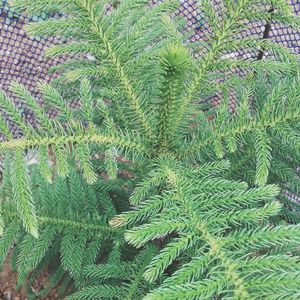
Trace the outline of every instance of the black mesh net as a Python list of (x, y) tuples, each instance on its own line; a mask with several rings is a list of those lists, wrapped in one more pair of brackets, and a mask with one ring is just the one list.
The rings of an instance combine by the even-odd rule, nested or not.
[[(34, 117), (31, 111), (27, 109), (24, 103), (13, 97), (9, 90), (10, 81), (16, 80), (25, 85), (40, 102), (44, 101), (36, 88), (36, 83), (39, 79), (49, 82), (57, 75), (50, 74), (48, 69), (66, 60), (64, 57), (53, 59), (46, 59), (44, 56), (44, 50), (50, 46), (63, 42), (57, 38), (32, 38), (27, 36), (23, 28), (26, 23), (47, 18), (47, 15), (32, 16), (29, 18), (28, 16), (14, 12), (8, 5), (6, 0), (2, 0), (0, 7), (0, 66), (1, 70), (0, 83), (0, 88), (6, 92), (13, 99), (25, 118), (29, 122), (34, 123)], [(188, 42), (193, 43), (206, 38), (206, 33), (210, 29), (205, 20), (198, 5), (197, 0), (181, 0), (181, 4), (176, 14), (183, 16), (186, 20), (186, 31), (192, 29), (194, 33)], [(276, 23), (272, 23), (267, 37), (289, 48), (296, 54), (300, 54), (300, 33)], [(266, 30), (266, 24), (261, 22), (248, 22), (246, 31), (245, 29), (238, 38), (243, 38), (247, 36), (251, 36), (263, 38)], [(234, 53), (228, 53), (229, 57), (254, 58), (260, 54), (256, 51), (239, 51)], [(294, 11), (295, 15), (300, 15), (300, 4), (299, 0), (288, 0)], [(19, 136), (19, 129), (10, 121), (10, 126), (12, 131), (15, 136)], [(215, 106), (221, 101), (220, 96), (216, 95), (210, 99)], [(300, 202), (298, 196), (287, 194), (292, 201)], [(218, 13), (221, 0), (213, 0)], [(264, 11), (268, 11), (269, 7), (260, 7)], [(75, 101), (71, 106), (76, 107), (79, 103)], [(234, 101), (231, 101), (231, 109), (234, 110)], [(160, 0), (152, 0), (153, 4)], [(0, 159), (0, 170), (2, 163)], [(53, 114), (57, 113), (53, 110)]]
[[(27, 121), (33, 123), (34, 117), (31, 111), (26, 108), (25, 104), (14, 98), (9, 91), (9, 85), (11, 80), (16, 80), (25, 85), (37, 99), (41, 102), (43, 101), (36, 88), (36, 83), (38, 80), (51, 81), (56, 75), (49, 73), (49, 69), (61, 62), (65, 61), (65, 57), (53, 59), (46, 59), (44, 56), (45, 49), (52, 45), (63, 42), (57, 38), (32, 38), (27, 36), (24, 30), (24, 25), (30, 21), (35, 21), (47, 18), (45, 14), (36, 16), (36, 15), (29, 17), (24, 14), (19, 14), (9, 7), (6, 0), (2, 0), (0, 8), (0, 62), (1, 66), (0, 87), (3, 90), (13, 99)], [(186, 31), (192, 29), (194, 33), (188, 42), (192, 43), (206, 38), (206, 34), (210, 29), (203, 16), (199, 7), (197, 0), (181, 0), (181, 4), (176, 14), (183, 16), (186, 20)], [(292, 52), (300, 54), (300, 33), (279, 24), (273, 23), (270, 31), (268, 35), (271, 39), (290, 48)], [(242, 38), (246, 36), (254, 36), (259, 38), (263, 38), (266, 28), (266, 24), (259, 22), (249, 22), (244, 30), (238, 38)], [(260, 54), (256, 51), (240, 51), (226, 54), (230, 57), (255, 58)], [(300, 4), (299, 0), (288, 0), (296, 15), (300, 15)], [(210, 99), (215, 106), (221, 101), (220, 96), (216, 95)], [(217, 12), (220, 11), (221, 0), (213, 0)], [(11, 129), (14, 134), (18, 136), (18, 128), (11, 122)], [(270, 7), (261, 7), (262, 11), (268, 11)], [(75, 101), (71, 106), (76, 107), (79, 103)], [(231, 104), (231, 109), (234, 110), (234, 100)], [(155, 3), (162, 0), (151, 0)], [(53, 110), (53, 114), (57, 113)]]

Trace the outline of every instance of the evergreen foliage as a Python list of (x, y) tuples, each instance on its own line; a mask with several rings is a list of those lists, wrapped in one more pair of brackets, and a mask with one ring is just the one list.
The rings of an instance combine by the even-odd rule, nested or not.
[[(143, 0), (114, 1), (111, 8), (107, 0), (13, 0), (15, 6), (30, 13), (49, 12), (49, 19), (27, 25), (28, 34), (39, 36), (59, 36), (63, 42), (46, 50), (48, 58), (66, 55), (70, 58), (52, 70), (60, 75), (51, 85), (40, 81), (37, 86), (45, 101), (43, 106), (19, 83), (11, 82), (11, 92), (33, 110), (37, 124), (27, 124), (11, 99), (2, 92), (0, 96), (0, 107), (21, 130), (17, 139), (11, 135), (7, 119), (0, 117), (0, 129), (6, 138), (0, 144), (4, 167), (1, 189), (0, 258), (2, 263), (13, 246), (12, 265), (19, 273), (19, 285), (30, 285), (45, 268), (49, 271), (48, 287), (36, 294), (29, 291), (30, 298), (43, 297), (54, 286), (60, 286), (60, 297), (68, 295), (68, 299), (144, 299), (149, 300), (180, 299), (299, 299), (300, 268), (298, 255), (300, 239), (299, 205), (289, 197), (299, 195), (299, 132), (300, 110), (299, 57), (268, 39), (236, 38), (246, 27), (246, 21), (276, 22), (299, 29), (299, 18), (295, 17), (285, 0), (223, 0), (221, 14), (215, 11), (212, 0), (199, 0), (199, 6), (210, 29), (202, 42), (187, 43), (192, 32), (185, 32), (183, 21), (171, 17), (179, 4), (168, 0), (152, 5)], [(230, 54), (248, 50), (264, 58), (244, 59)], [(222, 97), (222, 103), (215, 108), (207, 100), (216, 93)], [(68, 107), (71, 100), (80, 100), (81, 107), (77, 111)], [(57, 117), (48, 119), (48, 111), (54, 108), (58, 111)], [(27, 155), (34, 155), (37, 163), (29, 165)], [(234, 112), (229, 109), (229, 102), (234, 100)], [(238, 77), (237, 70), (244, 74)]]

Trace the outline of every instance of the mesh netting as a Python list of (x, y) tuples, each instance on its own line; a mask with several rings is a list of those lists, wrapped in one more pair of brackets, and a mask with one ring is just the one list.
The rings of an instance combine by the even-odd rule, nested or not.
[[(58, 44), (62, 42), (57, 38), (31, 38), (27, 36), (23, 28), (25, 24), (29, 22), (47, 18), (47, 15), (42, 15), (29, 17), (25, 15), (16, 13), (8, 6), (6, 0), (2, 0), (0, 7), (0, 66), (1, 70), (0, 83), (0, 88), (6, 92), (13, 99), (27, 121), (34, 124), (34, 117), (32, 112), (26, 108), (25, 104), (14, 98), (9, 91), (9, 85), (11, 80), (16, 80), (25, 85), (34, 96), (41, 102), (43, 101), (41, 96), (36, 89), (36, 83), (39, 79), (49, 82), (56, 76), (49, 74), (49, 69), (53, 66), (65, 61), (65, 57), (53, 59), (45, 59), (44, 54), (45, 49), (52, 45)], [(183, 16), (186, 20), (186, 31), (192, 29), (194, 33), (188, 42), (192, 43), (206, 38), (206, 34), (210, 29), (205, 20), (198, 5), (197, 0), (181, 0), (181, 4), (176, 14)], [(279, 24), (273, 23), (270, 31), (268, 35), (270, 39), (291, 49), (293, 53), (300, 54), (300, 33)], [(242, 32), (238, 38), (243, 38), (247, 36), (251, 36), (259, 38), (263, 38), (266, 28), (266, 24), (259, 22), (250, 22), (246, 24), (247, 29)], [(256, 51), (247, 51), (239, 50), (238, 52), (228, 53), (228, 57), (237, 57), (246, 59), (255, 58), (260, 54)], [(289, 0), (289, 3), (293, 8), (295, 15), (300, 15), (300, 4), (299, 0)], [(12, 131), (15, 136), (19, 136), (19, 130), (11, 121), (10, 126)], [(216, 95), (210, 99), (215, 106), (221, 101), (221, 97)], [(221, 0), (213, 0), (217, 11), (220, 11), (220, 6)], [(297, 195), (287, 194), (292, 201), (300, 201)], [(231, 101), (231, 110), (234, 110), (235, 101)], [(269, 7), (261, 7), (262, 11), (268, 11)], [(74, 101), (73, 107), (77, 106), (78, 102)], [(152, 0), (153, 4), (160, 0)], [(0, 170), (2, 163), (0, 159)], [(3, 138), (0, 134), (0, 140)]]
[[(17, 106), (21, 111), (27, 121), (34, 123), (34, 117), (31, 111), (26, 108), (25, 104), (14, 98), (9, 91), (9, 84), (11, 80), (16, 80), (25, 85), (40, 102), (43, 101), (36, 88), (36, 83), (38, 80), (51, 81), (55, 75), (50, 75), (48, 70), (52, 67), (66, 60), (64, 57), (53, 59), (45, 59), (44, 54), (45, 48), (62, 42), (57, 38), (31, 38), (27, 36), (23, 28), (25, 24), (29, 22), (47, 18), (46, 14), (42, 15), (29, 17), (25, 15), (16, 13), (12, 9), (8, 7), (6, 0), (2, 0), (0, 11), (0, 62), (1, 66), (0, 88), (13, 98)], [(186, 20), (186, 30), (192, 29), (194, 33), (188, 42), (192, 43), (206, 38), (206, 34), (210, 29), (201, 13), (197, 0), (181, 0), (181, 4), (176, 14), (183, 16)], [(268, 36), (273, 40), (290, 48), (292, 52), (300, 54), (300, 32), (296, 32), (289, 28), (281, 26), (278, 24), (272, 24), (271, 30)], [(265, 30), (266, 24), (259, 22), (253, 22), (246, 24), (247, 29), (242, 32), (239, 38), (247, 36), (252, 36), (262, 38)], [(241, 51), (232, 53), (228, 53), (229, 57), (252, 58), (257, 57), (257, 51)], [(296, 15), (300, 15), (300, 4), (299, 0), (289, 0), (290, 5), (292, 6)], [(221, 0), (213, 0), (217, 12), (220, 11)], [(14, 134), (18, 136), (18, 128), (11, 122), (11, 129)], [(216, 104), (220, 103), (220, 99), (217, 95), (211, 99)], [(261, 7), (261, 9), (267, 11), (269, 7)], [(78, 102), (74, 102), (72, 106), (78, 105)], [(154, 4), (160, 0), (152, 0)]]

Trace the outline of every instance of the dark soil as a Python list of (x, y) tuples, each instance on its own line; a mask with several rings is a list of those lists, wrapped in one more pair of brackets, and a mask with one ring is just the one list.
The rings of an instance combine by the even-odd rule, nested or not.
[[(9, 263), (9, 259), (7, 259), (2, 267), (0, 274), (0, 300), (29, 300), (26, 296), (26, 292), (25, 288), (20, 288), (22, 289), (17, 290), (17, 274), (11, 270)], [(30, 288), (33, 292), (37, 292), (47, 285), (47, 274), (43, 274)], [(37, 297), (36, 300), (62, 300), (58, 297), (56, 289), (54, 289), (49, 296), (42, 298)]]
[(11, 271), (9, 264), (9, 259), (7, 259), (2, 267), (2, 269), (0, 275), (0, 300), (26, 300), (27, 298), (24, 289), (17, 291), (16, 288), (17, 277), (16, 273)]

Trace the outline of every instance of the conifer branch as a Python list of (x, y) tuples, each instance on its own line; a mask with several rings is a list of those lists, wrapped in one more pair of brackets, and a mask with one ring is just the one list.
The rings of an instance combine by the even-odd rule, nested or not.
[(114, 65), (116, 69), (116, 73), (124, 87), (126, 94), (131, 105), (136, 113), (138, 118), (142, 125), (148, 138), (152, 138), (153, 136), (152, 130), (150, 124), (149, 125), (145, 114), (142, 109), (140, 101), (138, 97), (135, 93), (131, 83), (127, 76), (121, 63), (110, 42), (102, 28), (100, 26), (94, 11), (93, 5), (92, 1), (84, 1), (82, 2), (78, 2), (78, 6), (86, 11), (91, 21), (92, 26), (91, 28), (94, 33), (99, 37), (104, 46), (111, 61)]
[(189, 145), (187, 149), (180, 149), (179, 154), (180, 157), (191, 157), (197, 153), (198, 151), (211, 144), (217, 139), (222, 140), (230, 137), (231, 136), (239, 136), (252, 131), (256, 129), (258, 126), (266, 130), (274, 128), (282, 124), (299, 119), (300, 115), (300, 111), (287, 111), (281, 115), (275, 116), (269, 116), (269, 119), (261, 120), (260, 121), (256, 120), (249, 121), (239, 127), (238, 126), (234, 127), (234, 126), (226, 128), (223, 132), (217, 132), (211, 137), (198, 142), (193, 143), (193, 142)]
[(23, 154), (18, 148), (14, 153), (12, 162), (10, 170), (11, 176), (10, 175), (12, 186), (13, 198), (15, 202), (17, 210), (21, 217), (23, 224), (27, 231), (31, 233), (34, 237), (38, 237), (38, 227), (35, 208), (31, 189), (29, 185), (29, 175), (25, 165)]
[[(46, 216), (42, 216), (38, 215), (37, 218), (38, 224), (41, 226), (48, 225), (52, 226), (56, 226), (58, 228), (72, 228), (87, 231), (98, 232), (102, 234), (109, 235), (117, 232), (119, 231), (107, 226), (95, 224), (90, 224), (86, 222), (65, 219)], [(11, 211), (7, 209), (1, 209), (1, 213), (7, 218), (11, 218), (15, 221), (18, 219), (18, 214)]]
[(146, 154), (147, 148), (142, 144), (131, 141), (126, 137), (110, 136), (104, 134), (94, 133), (84, 133), (80, 132), (72, 135), (64, 135), (58, 134), (52, 137), (34, 137), (30, 139), (22, 138), (24, 139), (12, 140), (8, 141), (0, 142), (0, 151), (19, 149), (23, 149), (39, 147), (46, 146), (59, 146), (63, 145), (80, 143), (97, 144), (102, 144), (111, 145), (135, 151), (142, 155)]
[(241, 12), (246, 9), (251, 0), (243, 0), (238, 2), (235, 8), (229, 11), (229, 15), (225, 17), (224, 24), (214, 33), (214, 37), (211, 43), (210, 48), (206, 54), (202, 57), (201, 62), (198, 68), (197, 74), (195, 76), (189, 84), (189, 88), (186, 95), (183, 100), (179, 109), (179, 114), (174, 124), (175, 130), (179, 127), (182, 122), (195, 95), (198, 92), (202, 82), (211, 66), (214, 62), (218, 55), (223, 43), (229, 38), (232, 31), (232, 26), (235, 26), (238, 22), (240, 18)]
[(177, 200), (182, 201), (185, 208), (185, 212), (191, 219), (191, 223), (194, 224), (195, 228), (205, 240), (209, 246), (211, 251), (211, 255), (217, 257), (221, 262), (226, 270), (226, 274), (227, 278), (235, 287), (234, 292), (235, 297), (242, 299), (251, 299), (245, 283), (243, 279), (239, 276), (238, 265), (228, 257), (222, 248), (222, 244), (215, 238), (213, 236), (210, 232), (207, 225), (204, 221), (199, 222), (197, 215), (194, 211), (190, 203), (186, 198), (186, 195), (181, 192), (182, 190), (181, 184), (182, 180), (178, 176), (174, 170), (170, 169), (166, 171), (169, 175), (168, 179), (179, 194)]
[[(50, 84), (39, 82), (38, 87), (45, 100), (44, 108), (20, 83), (12, 83), (10, 89), (34, 114), (36, 127), (27, 123), (11, 99), (0, 92), (0, 130), (6, 136), (0, 143), (0, 152), (5, 159), (1, 188), (0, 235), (0, 261), (4, 261), (11, 248), (13, 266), (18, 272), (18, 284), (31, 285), (41, 273), (48, 270), (50, 286), (33, 296), (44, 297), (54, 285), (59, 285), (60, 298), (74, 299), (145, 299), (149, 300), (242, 299), (297, 298), (299, 293), (300, 267), (297, 259), (300, 234), (300, 222), (300, 206), (289, 197), (300, 195), (299, 172), (295, 168), (300, 160), (299, 141), (299, 58), (284, 46), (267, 39), (270, 28), (270, 13), (261, 7), (271, 7), (272, 22), (299, 29), (299, 18), (294, 16), (285, 0), (224, 0), (216, 9), (214, 1), (201, 0), (201, 18), (210, 28), (204, 40), (193, 43), (195, 30), (186, 30), (184, 22), (170, 16), (179, 5), (172, 0), (151, 5), (145, 0), (104, 1), (94, 0), (27, 0), (13, 0), (18, 7), (30, 13), (46, 12), (46, 19), (25, 26), (30, 34), (46, 37), (58, 36), (68, 41), (47, 50), (47, 57), (70, 57), (74, 58), (51, 69), (60, 76)], [(249, 21), (267, 23), (263, 40), (243, 35)], [(21, 138), (15, 140), (10, 129), (10, 121), (19, 127)], [(212, 106), (207, 100), (216, 95), (223, 97), (221, 106)], [(254, 54), (250, 59), (240, 59), (240, 50)], [(74, 100), (80, 101), (80, 109), (71, 109), (69, 103)], [(47, 115), (53, 107), (59, 115), (49, 120)], [(233, 68), (244, 70), (249, 75), (239, 76)], [(260, 59), (268, 51), (268, 59)], [(232, 98), (236, 107), (230, 107)]]

